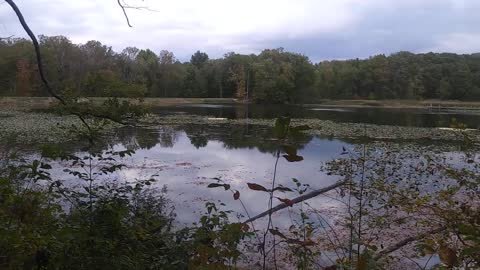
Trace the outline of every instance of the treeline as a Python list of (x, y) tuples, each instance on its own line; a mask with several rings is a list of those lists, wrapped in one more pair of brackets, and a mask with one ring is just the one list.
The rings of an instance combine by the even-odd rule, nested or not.
[(365, 60), (354, 60), (323, 62), (317, 65), (316, 90), (322, 97), (343, 99), (356, 98), (383, 99), (456, 99), (460, 100), (475, 99), (480, 99), (480, 53), (469, 55), (460, 55), (448, 53), (440, 53), (415, 54), (408, 52), (399, 52), (388, 56), (378, 55)]
[[(260, 54), (243, 55), (231, 52), (218, 59), (210, 59), (206, 53), (198, 51), (192, 55), (189, 62), (180, 62), (171, 51), (162, 50), (158, 53), (129, 46), (119, 53), (98, 41), (90, 41), (85, 44), (73, 44), (68, 38), (61, 36), (39, 36), (40, 44), (44, 59), (47, 76), (56, 89), (65, 95), (82, 96), (153, 97), (231, 97), (261, 103), (302, 103), (315, 102), (321, 99), (480, 99), (480, 54), (465, 55), (449, 54), (414, 54), (407, 52), (400, 52), (389, 56), (379, 55), (370, 58), (341, 61), (325, 61), (314, 65), (306, 56), (285, 51), (281, 48), (264, 50)], [(24, 39), (0, 39), (0, 96), (43, 96), (47, 94), (40, 81), (31, 42)]]

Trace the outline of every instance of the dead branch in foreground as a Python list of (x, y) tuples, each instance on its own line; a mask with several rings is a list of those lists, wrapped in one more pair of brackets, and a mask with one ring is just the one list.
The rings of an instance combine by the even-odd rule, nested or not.
[[(291, 200), (291, 203), (294, 204), (310, 199), (319, 195), (325, 193), (341, 186), (347, 183), (347, 181), (340, 181), (334, 184), (311, 192), (295, 198)], [(278, 205), (251, 218), (244, 222), (245, 223), (249, 223), (258, 219), (285, 208), (289, 207), (290, 206), (284, 203), (282, 203)]]
[(444, 226), (438, 228), (430, 230), (414, 236), (411, 236), (400, 241), (380, 251), (373, 256), (373, 259), (376, 260), (376, 261), (380, 259), (384, 256), (397, 250), (415, 241), (417, 241), (432, 235), (432, 234), (436, 234), (441, 232), (445, 230), (447, 228)]

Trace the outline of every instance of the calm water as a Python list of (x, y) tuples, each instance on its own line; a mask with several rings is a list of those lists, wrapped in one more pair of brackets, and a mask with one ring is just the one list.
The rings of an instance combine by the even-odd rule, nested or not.
[[(196, 219), (205, 202), (210, 201), (224, 202), (231, 209), (243, 212), (238, 202), (233, 201), (232, 194), (220, 188), (210, 189), (205, 186), (215, 181), (211, 178), (219, 178), (232, 185), (232, 189), (238, 189), (251, 215), (257, 214), (267, 209), (267, 194), (248, 190), (246, 182), (254, 182), (267, 186), (271, 184), (276, 157), (275, 153), (279, 146), (269, 129), (256, 126), (240, 125), (228, 128), (201, 126), (187, 126), (176, 128), (161, 128), (150, 130), (139, 130), (125, 129), (118, 133), (117, 148), (132, 147), (137, 148), (136, 154), (127, 161), (131, 164), (123, 173), (130, 178), (148, 177), (153, 174), (158, 175), (159, 185), (166, 185), (172, 198), (177, 202), (177, 211), (180, 222), (190, 222)], [(212, 104), (202, 104), (157, 109), (157, 113), (164, 115), (181, 113), (233, 118), (275, 118), (282, 114), (296, 118), (315, 118), (346, 122), (364, 122), (378, 124), (392, 124), (410, 126), (448, 126), (452, 117), (471, 126), (478, 126), (480, 122), (480, 115), (442, 114), (435, 114), (420, 110), (345, 109), (308, 108), (295, 106), (230, 105)], [(277, 184), (293, 187), (292, 178), (296, 178), (315, 189), (323, 187), (336, 181), (337, 177), (327, 175), (320, 170), (323, 163), (339, 157), (343, 147), (350, 148), (355, 147), (351, 142), (304, 135), (291, 139), (305, 160), (295, 163), (289, 163), (284, 158), (280, 158), (277, 174)], [(312, 204), (322, 208), (328, 208), (336, 203), (323, 197), (312, 200)], [(298, 194), (287, 194), (292, 198)]]
[[(115, 137), (108, 139), (108, 145), (117, 149), (136, 149), (136, 154), (121, 161), (128, 167), (116, 175), (112, 175), (111, 179), (148, 179), (154, 174), (158, 180), (158, 187), (167, 186), (168, 194), (175, 204), (178, 221), (182, 223), (190, 223), (198, 220), (199, 212), (203, 210), (205, 202), (209, 201), (226, 203), (226, 208), (243, 213), (241, 205), (232, 199), (232, 193), (221, 188), (211, 189), (207, 188), (208, 184), (216, 181), (211, 178), (219, 178), (230, 184), (233, 189), (239, 190), (249, 212), (254, 215), (266, 210), (268, 198), (266, 193), (252, 191), (248, 190), (246, 183), (251, 182), (261, 184), (267, 187), (271, 184), (279, 143), (274, 140), (270, 129), (263, 127), (247, 125), (240, 125), (229, 127), (191, 125), (180, 127), (154, 127), (150, 129), (123, 128), (118, 131)], [(294, 117), (327, 119), (337, 121), (360, 122), (417, 126), (447, 126), (452, 116), (472, 127), (480, 123), (478, 115), (467, 115), (431, 114), (425, 111), (364, 109), (338, 109), (306, 108), (291, 106), (198, 105), (173, 107), (158, 109), (157, 113), (165, 115), (182, 113), (234, 118), (254, 117), (259, 118), (273, 118), (283, 114)], [(277, 173), (277, 183), (289, 187), (293, 187), (292, 178), (296, 178), (315, 189), (324, 187), (336, 181), (338, 177), (326, 175), (321, 169), (322, 163), (339, 157), (344, 147), (348, 149), (355, 146), (350, 142), (306, 135), (292, 138), (292, 142), (299, 150), (298, 154), (304, 157), (304, 161), (291, 163), (280, 157)], [(320, 209), (329, 208), (337, 204), (334, 200), (323, 197), (313, 199), (310, 203)], [(288, 215), (277, 216), (277, 221), (289, 222)], [(286, 194), (285, 197), (293, 198), (299, 194)], [(71, 179), (66, 181), (73, 183), (78, 180)], [(62, 174), (60, 167), (56, 174)], [(72, 146), (74, 151), (79, 150)]]
[[(120, 173), (128, 178), (147, 178), (151, 175), (156, 175), (159, 180), (158, 185), (167, 185), (170, 196), (175, 201), (179, 221), (188, 223), (196, 220), (198, 211), (203, 209), (206, 201), (221, 202), (227, 204), (228, 208), (242, 213), (241, 205), (234, 202), (231, 192), (222, 190), (223, 188), (210, 189), (205, 186), (216, 181), (211, 178), (219, 178), (230, 184), (232, 188), (240, 191), (241, 197), (249, 211), (254, 215), (266, 210), (268, 197), (266, 193), (248, 190), (246, 183), (251, 182), (261, 184), (267, 187), (271, 184), (276, 157), (274, 153), (276, 148), (268, 137), (262, 138), (258, 137), (250, 143), (235, 142), (225, 130), (223, 135), (218, 133), (213, 136), (200, 139), (183, 131), (163, 130), (158, 134), (163, 141), (149, 148), (138, 149), (132, 158), (124, 160), (130, 167)], [(344, 146), (348, 147), (348, 144), (337, 140), (330, 140), (313, 137), (307, 140), (303, 139), (297, 143), (302, 146), (298, 153), (304, 157), (303, 162), (293, 163), (287, 162), (284, 158), (280, 158), (277, 171), (277, 183), (285, 186), (294, 187), (292, 178), (297, 178), (303, 182), (309, 184), (314, 188), (319, 188), (333, 183), (337, 177), (329, 176), (320, 171), (321, 163), (336, 157), (340, 154)], [(117, 144), (115, 148), (120, 149), (124, 148), (124, 144)], [(321, 200), (323, 208), (327, 205), (325, 200)], [(289, 197), (299, 196), (293, 194)]]
[[(154, 177), (158, 180), (156, 187), (167, 187), (168, 197), (172, 200), (179, 225), (197, 222), (206, 202), (224, 203), (223, 210), (232, 210), (245, 216), (232, 215), (232, 218), (244, 221), (246, 217), (240, 203), (234, 200), (231, 192), (220, 188), (211, 189), (206, 186), (216, 181), (212, 178), (219, 178), (231, 185), (232, 189), (240, 191), (242, 200), (251, 217), (268, 209), (268, 193), (249, 190), (247, 186), (249, 182), (260, 184), (269, 188), (272, 181), (276, 159), (276, 152), (280, 146), (269, 128), (245, 124), (225, 127), (193, 125), (174, 127), (152, 127), (148, 129), (132, 128), (121, 128), (100, 147), (105, 150), (112, 146), (115, 150), (134, 149), (136, 153), (119, 161), (127, 166), (124, 170), (109, 176), (109, 181), (132, 181)], [(281, 116), (290, 116), (294, 118), (314, 118), (344, 122), (361, 122), (377, 124), (436, 127), (448, 126), (453, 117), (471, 127), (480, 127), (480, 115), (468, 114), (436, 114), (420, 110), (351, 109), (309, 108), (294, 106), (257, 106), (204, 104), (163, 108), (156, 109), (159, 115), (180, 114), (192, 114), (231, 118), (274, 118)], [(327, 186), (337, 181), (339, 177), (325, 174), (321, 169), (325, 162), (340, 157), (344, 149), (351, 149), (356, 146), (351, 141), (306, 135), (300, 135), (290, 139), (304, 160), (300, 162), (290, 163), (280, 156), (276, 177), (276, 184), (294, 188), (292, 177), (310, 186), (312, 190)], [(309, 200), (310, 205), (320, 211), (331, 213), (340, 207), (334, 193)], [(291, 208), (274, 213), (275, 227), (289, 227), (299, 209), (292, 211)], [(63, 180), (66, 185), (80, 186), (85, 184), (63, 172), (64, 163), (57, 163), (51, 174)], [(280, 197), (291, 198), (298, 197), (297, 193), (285, 193)], [(70, 145), (70, 150), (74, 152), (79, 151), (79, 145)]]
[(472, 128), (480, 128), (480, 113), (465, 113), (431, 112), (427, 110), (419, 109), (393, 109), (371, 108), (340, 108), (312, 107), (307, 107), (287, 105), (263, 105), (199, 104), (197, 105), (188, 105), (155, 109), (158, 113), (163, 114), (182, 113), (204, 115), (209, 115), (217, 117), (232, 118), (275, 118), (279, 116), (289, 116), (293, 118), (315, 118), (325, 120), (332, 120), (340, 122), (347, 122), (366, 123), (386, 125), (414, 126), (425, 127), (448, 127), (453, 117)]

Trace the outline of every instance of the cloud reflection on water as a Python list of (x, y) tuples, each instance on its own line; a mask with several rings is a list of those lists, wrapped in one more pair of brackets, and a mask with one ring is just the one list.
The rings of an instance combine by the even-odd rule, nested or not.
[[(179, 132), (175, 135), (177, 139), (173, 145), (167, 147), (159, 143), (149, 149), (139, 149), (132, 157), (125, 160), (127, 167), (121, 173), (128, 179), (139, 179), (157, 175), (159, 186), (166, 185), (169, 191), (169, 196), (175, 204), (179, 222), (192, 222), (198, 219), (198, 211), (202, 211), (205, 201), (224, 202), (228, 208), (243, 213), (238, 203), (233, 203), (232, 194), (221, 189), (210, 189), (206, 187), (208, 183), (215, 182), (210, 178), (217, 177), (232, 185), (232, 188), (240, 190), (242, 199), (252, 215), (266, 210), (268, 197), (266, 193), (248, 190), (246, 183), (251, 182), (257, 183), (267, 186), (271, 185), (275, 160), (275, 156), (270, 153), (261, 152), (258, 148), (235, 148), (228, 147), (222, 142), (218, 140), (209, 140), (205, 147), (198, 148), (193, 145), (185, 132)], [(289, 163), (284, 158), (280, 158), (277, 174), (277, 184), (292, 187), (292, 178), (296, 178), (306, 184), (310, 184), (312, 188), (321, 188), (334, 182), (337, 177), (329, 176), (320, 171), (321, 163), (337, 157), (346, 143), (340, 141), (314, 138), (298, 153), (305, 158), (301, 163)], [(291, 193), (284, 196), (293, 197), (298, 195)], [(114, 147), (120, 149), (125, 146), (118, 144)], [(316, 205), (317, 198), (310, 203)]]

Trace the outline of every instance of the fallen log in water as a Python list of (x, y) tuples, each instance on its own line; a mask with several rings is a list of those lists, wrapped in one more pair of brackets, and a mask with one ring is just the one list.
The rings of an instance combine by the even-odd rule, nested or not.
[[(298, 197), (291, 200), (291, 204), (294, 204), (310, 199), (319, 195), (327, 192), (339, 187), (345, 184), (348, 181), (340, 181), (334, 184), (311, 192)], [(275, 212), (288, 207), (290, 205), (284, 204), (286, 203), (282, 203), (278, 205), (251, 218), (244, 222), (245, 223), (249, 223)]]

